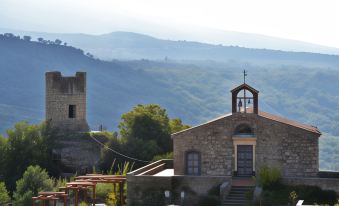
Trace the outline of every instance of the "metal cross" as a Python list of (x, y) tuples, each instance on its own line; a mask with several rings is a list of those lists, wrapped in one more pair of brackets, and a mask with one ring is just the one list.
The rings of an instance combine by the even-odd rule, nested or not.
[(244, 82), (245, 85), (245, 82), (247, 74), (246, 70), (243, 70)]

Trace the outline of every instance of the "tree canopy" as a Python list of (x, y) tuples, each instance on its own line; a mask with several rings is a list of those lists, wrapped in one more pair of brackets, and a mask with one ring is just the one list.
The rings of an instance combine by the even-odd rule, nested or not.
[(49, 177), (47, 171), (38, 166), (29, 166), (25, 172), (24, 173), (22, 178), (16, 182), (16, 190), (13, 195), (14, 199), (14, 204), (17, 206), (23, 206), (32, 205), (32, 196), (37, 196), (39, 191), (52, 191), (54, 183), (54, 180)]
[[(119, 125), (119, 130), (120, 136), (116, 135), (111, 137), (107, 143), (108, 148), (114, 148), (124, 154), (142, 160), (151, 161), (156, 156), (170, 156), (168, 155), (172, 150), (172, 146), (171, 133), (179, 131), (190, 127), (190, 126), (182, 123), (181, 119), (177, 118), (173, 119), (168, 118), (167, 110), (156, 104), (139, 104), (130, 111), (122, 115), (120, 124)], [(105, 171), (109, 168), (113, 161), (117, 159), (118, 162), (133, 161), (133, 160), (117, 155), (112, 154), (112, 152), (108, 150), (104, 150), (102, 154), (101, 166)], [(135, 166), (137, 167), (143, 164), (137, 161)]]
[(26, 122), (20, 122), (15, 125), (13, 129), (6, 130), (8, 137), (5, 145), (2, 147), (4, 140), (0, 138), (0, 155), (4, 156), (2, 160), (4, 166), (1, 170), (6, 178), (6, 183), (10, 190), (13, 191), (15, 186), (15, 182), (19, 179), (28, 166), (33, 165), (39, 165), (52, 173), (56, 173), (57, 171), (53, 163), (51, 154), (53, 137), (52, 139), (50, 135), (51, 130), (49, 129), (48, 124), (44, 122), (40, 124), (35, 125), (31, 125)]

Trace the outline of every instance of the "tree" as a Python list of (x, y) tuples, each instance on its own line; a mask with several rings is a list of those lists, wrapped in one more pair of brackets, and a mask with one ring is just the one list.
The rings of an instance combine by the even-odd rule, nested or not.
[(23, 175), (21, 179), (16, 182), (16, 190), (13, 195), (14, 201), (14, 205), (19, 206), (23, 206), (32, 205), (32, 196), (37, 196), (39, 192), (44, 190), (47, 191), (51, 191), (53, 188), (54, 180), (49, 177), (47, 171), (38, 166), (29, 166)]
[(183, 124), (181, 119), (177, 118), (173, 119), (171, 119), (169, 123), (170, 124), (171, 134), (181, 131), (185, 129), (187, 129), (191, 127), (190, 125)]
[(5, 155), (7, 143), (7, 139), (5, 138), (0, 135), (0, 176), (3, 176), (5, 171)]
[(31, 36), (23, 36), (23, 39), (26, 41), (31, 41)]
[(48, 170), (51, 174), (57, 175), (57, 168), (53, 163), (51, 153), (53, 142), (53, 137), (52, 139), (49, 126), (46, 122), (36, 125), (31, 125), (26, 122), (20, 122), (15, 125), (14, 129), (7, 130), (8, 139), (7, 144), (5, 148), (5, 154), (4, 171), (5, 181), (10, 191), (14, 191), (15, 183), (20, 177), (29, 165), (39, 165)]
[(139, 104), (133, 108), (133, 110), (122, 115), (122, 120), (119, 125), (120, 133), (122, 137), (131, 140), (136, 139), (146, 141), (141, 144), (148, 143), (152, 143), (150, 141), (154, 141), (152, 148), (158, 150), (151, 152), (155, 154), (160, 154), (168, 152), (172, 150), (172, 142), (170, 136), (170, 132), (169, 119), (166, 110), (155, 104), (151, 104), (145, 105)]
[(5, 33), (4, 36), (8, 38), (14, 38), (15, 37), (14, 34), (10, 33)]
[(0, 182), (0, 205), (7, 205), (5, 204), (9, 203), (10, 199), (9, 194), (4, 183), (2, 182)]
[(107, 149), (102, 150), (100, 162), (100, 168), (106, 171), (110, 168), (113, 162), (120, 164), (129, 161), (136, 163), (133, 165), (137, 168), (144, 165), (146, 163), (138, 160), (144, 160), (148, 161), (153, 159), (153, 160), (165, 157), (170, 159), (172, 155), (172, 141), (170, 137), (171, 131), (176, 132), (189, 127), (188, 125), (183, 124), (179, 118), (170, 120), (167, 114), (166, 110), (155, 104), (151, 104), (145, 105), (139, 104), (130, 111), (122, 115), (120, 125), (119, 123), (120, 136), (116, 135), (109, 137), (106, 146), (130, 157), (138, 159), (136, 160), (124, 157)]
[(54, 44), (61, 45), (62, 43), (62, 41), (58, 39), (57, 38), (54, 42), (56, 43)]

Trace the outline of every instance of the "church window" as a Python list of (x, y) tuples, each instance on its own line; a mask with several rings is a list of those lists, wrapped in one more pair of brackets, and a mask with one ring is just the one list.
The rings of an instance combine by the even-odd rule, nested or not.
[(200, 169), (201, 165), (200, 160), (200, 153), (195, 151), (191, 151), (186, 153), (186, 174), (189, 175), (200, 175)]
[(241, 124), (237, 126), (234, 133), (236, 135), (248, 135), (253, 136), (253, 132), (251, 127), (249, 125), (245, 124)]
[(69, 105), (69, 110), (68, 117), (71, 118), (75, 118), (76, 116), (76, 105)]

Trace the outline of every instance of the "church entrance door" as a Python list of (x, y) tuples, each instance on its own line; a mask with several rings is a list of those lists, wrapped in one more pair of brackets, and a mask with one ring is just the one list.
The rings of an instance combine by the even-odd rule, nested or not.
[(253, 146), (251, 145), (237, 145), (237, 175), (240, 176), (252, 176), (253, 170)]

